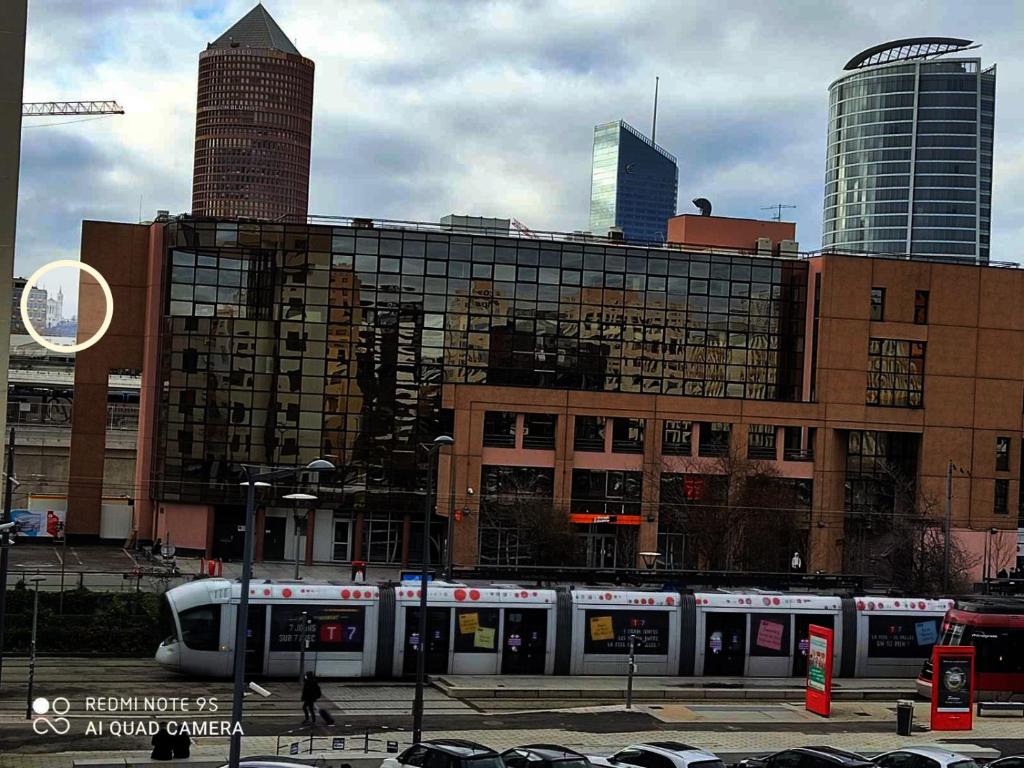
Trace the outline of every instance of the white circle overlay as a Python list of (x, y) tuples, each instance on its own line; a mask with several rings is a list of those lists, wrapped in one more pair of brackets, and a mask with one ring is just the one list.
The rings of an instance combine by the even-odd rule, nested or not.
[(50, 707), (49, 702), (45, 697), (39, 697), (34, 700), (32, 706), (33, 711), (38, 715), (43, 715), (47, 713)]
[[(27, 281), (21, 297), (20, 310), (22, 321), (33, 340), (48, 350), (60, 353), (77, 353), (89, 348), (99, 342), (109, 328), (113, 314), (113, 299), (110, 286), (100, 272), (90, 265), (77, 260), (64, 259), (51, 262), (36, 270)], [(95, 279), (103, 292), (105, 300), (105, 316), (97, 332), (90, 338), (82, 342), (69, 345), (54, 344), (43, 337), (35, 328), (31, 322), (28, 311), (30, 289), (36, 285), (41, 277), (53, 270), (64, 267), (73, 268), (84, 271)]]

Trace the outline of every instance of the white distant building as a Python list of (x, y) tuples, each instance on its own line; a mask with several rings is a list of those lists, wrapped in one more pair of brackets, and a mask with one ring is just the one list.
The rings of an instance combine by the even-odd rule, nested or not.
[(47, 328), (55, 327), (61, 323), (64, 319), (63, 312), (63, 297), (62, 288), (59, 288), (58, 293), (56, 298), (49, 298), (47, 302), (47, 315), (46, 322)]

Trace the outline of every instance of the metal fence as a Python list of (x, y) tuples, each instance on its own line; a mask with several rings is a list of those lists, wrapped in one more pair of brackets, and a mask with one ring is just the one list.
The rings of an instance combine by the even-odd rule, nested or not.
[(277, 736), (276, 755), (311, 755), (315, 753), (330, 752), (396, 753), (413, 744), (411, 739), (400, 737), (396, 734), (373, 734), (368, 730), (361, 734), (333, 735), (315, 735), (311, 733), (288, 732)]
[[(10, 426), (25, 427), (65, 427), (70, 429), (72, 424), (73, 406), (65, 400), (52, 400), (47, 402), (9, 402), (7, 409), (7, 422)], [(124, 404), (116, 403), (107, 405), (106, 429), (113, 431), (133, 431), (138, 429), (139, 406), (135, 404)]]

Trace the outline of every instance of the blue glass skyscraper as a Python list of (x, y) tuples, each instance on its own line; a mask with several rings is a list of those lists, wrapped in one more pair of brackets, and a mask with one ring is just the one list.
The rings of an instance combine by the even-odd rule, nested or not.
[(676, 214), (678, 179), (677, 161), (674, 157), (624, 121), (617, 121), (596, 126), (594, 130), (590, 226), (590, 232), (605, 235), (610, 227), (621, 227), (625, 239), (635, 241), (662, 242), (666, 237), (668, 219)]

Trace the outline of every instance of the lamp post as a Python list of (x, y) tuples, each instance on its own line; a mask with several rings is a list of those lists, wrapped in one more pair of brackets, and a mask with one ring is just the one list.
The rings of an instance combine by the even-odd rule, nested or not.
[(317, 501), (319, 498), (314, 495), (303, 493), (292, 493), (284, 496), (283, 498), (295, 502), (294, 517), (294, 578), (296, 581), (300, 579), (299, 571), (300, 533), (305, 531), (306, 522), (308, 521), (308, 508), (300, 523), (300, 519), (298, 515), (298, 506), (300, 501)]
[(31, 579), (34, 584), (34, 592), (32, 621), (30, 645), (30, 656), (27, 686), (26, 713), (26, 720), (30, 720), (32, 715), (33, 694), (36, 656), (37, 623), (38, 613), (39, 584), (45, 577), (37, 576)]
[(454, 450), (450, 450), (449, 502), (448, 507), (447, 529), (444, 552), (445, 556), (444, 578), (450, 581), (453, 567), (453, 549), (455, 528), (454, 524), (455, 510), (455, 491), (456, 467)]
[(255, 492), (257, 487), (269, 487), (272, 481), (293, 477), (304, 471), (319, 473), (334, 471), (335, 467), (331, 462), (319, 458), (302, 467), (280, 468), (268, 468), (255, 465), (242, 465), (246, 478), (246, 519), (244, 537), (243, 567), (240, 579), (240, 596), (235, 621), (234, 663), (233, 667), (232, 734), (230, 743), (229, 768), (239, 768), (241, 748), (241, 734), (237, 732), (242, 719), (249, 596), (249, 588), (255, 541), (254, 531), (255, 523)]
[(10, 522), (13, 490), (19, 484), (14, 478), (15, 429), (11, 428), (5, 470), (5, 484), (2, 511), (0, 518), (0, 682), (2, 682), (2, 668), (4, 645), (5, 608), (9, 562), (9, 550), (13, 542), (11, 535), (13, 526)]
[(427, 481), (424, 502), (424, 523), (420, 599), (418, 622), (418, 638), (416, 668), (416, 683), (413, 707), (413, 743), (420, 743), (422, 735), (424, 686), (425, 682), (425, 659), (427, 624), (427, 602), (430, 551), (429, 546), (429, 536), (431, 517), (431, 505), (433, 493), (433, 479), (436, 472), (437, 455), (440, 447), (454, 445), (454, 439), (447, 435), (440, 435), (431, 443), (422, 444), (427, 454)]

